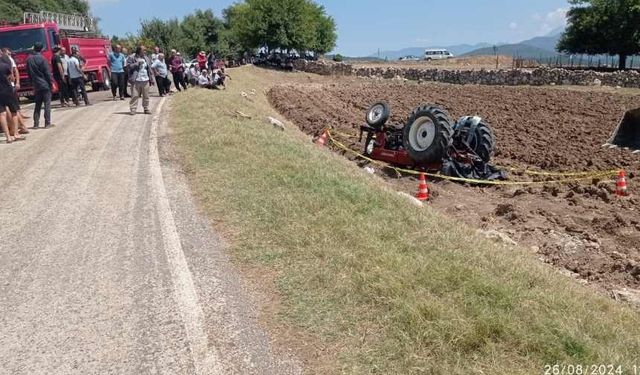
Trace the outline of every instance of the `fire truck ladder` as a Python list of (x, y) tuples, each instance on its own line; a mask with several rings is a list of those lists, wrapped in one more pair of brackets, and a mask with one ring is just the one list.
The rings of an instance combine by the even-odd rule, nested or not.
[(24, 23), (34, 23), (55, 22), (61, 30), (78, 31), (96, 31), (96, 21), (94, 18), (77, 15), (72, 15), (52, 12), (42, 11), (38, 13), (28, 12), (24, 12)]

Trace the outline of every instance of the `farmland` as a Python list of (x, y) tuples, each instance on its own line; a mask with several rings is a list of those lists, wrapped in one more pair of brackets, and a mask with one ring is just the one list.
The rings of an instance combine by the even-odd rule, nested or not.
[[(537, 254), (542, 261), (553, 264), (564, 272), (593, 285), (599, 289), (614, 293), (621, 288), (638, 288), (640, 283), (640, 215), (637, 210), (638, 204), (634, 172), (640, 167), (640, 158), (627, 152), (602, 148), (625, 110), (636, 107), (640, 100), (640, 93), (563, 88), (499, 87), (352, 81), (309, 85), (283, 85), (273, 88), (269, 94), (271, 104), (308, 134), (317, 135), (328, 125), (338, 129), (341, 134), (357, 134), (368, 106), (377, 101), (387, 101), (392, 107), (392, 122), (402, 124), (411, 110), (421, 104), (435, 104), (447, 110), (453, 119), (466, 115), (480, 115), (494, 128), (498, 144), (494, 162), (523, 180), (522, 171), (574, 172), (625, 169), (631, 172), (630, 186), (632, 198), (624, 200), (616, 199), (613, 194), (615, 185), (609, 177), (559, 184), (494, 187), (475, 187), (445, 182), (431, 184), (436, 196), (431, 203), (434, 208), (484, 231), (498, 231)], [(394, 173), (380, 173), (402, 191), (411, 192), (418, 186), (414, 178), (406, 177), (398, 179)], [(353, 150), (362, 151), (364, 146), (354, 138), (342, 138)]]

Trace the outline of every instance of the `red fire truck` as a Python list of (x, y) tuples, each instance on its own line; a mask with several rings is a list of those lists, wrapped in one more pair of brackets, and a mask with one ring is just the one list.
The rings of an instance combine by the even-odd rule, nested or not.
[[(0, 24), (0, 48), (9, 47), (13, 52), (13, 57), (20, 73), (21, 85), (19, 95), (29, 97), (33, 95), (33, 88), (27, 74), (26, 67), (26, 60), (29, 56), (35, 43), (40, 42), (43, 46), (42, 55), (50, 62), (53, 55), (53, 49), (56, 45), (65, 47), (69, 55), (72, 47), (77, 48), (84, 61), (84, 70), (93, 90), (110, 89), (110, 72), (108, 60), (108, 55), (111, 50), (109, 39), (99, 36), (95, 33), (95, 21), (91, 18), (75, 15), (68, 15), (50, 12), (41, 12), (39, 13), (25, 13), (23, 23), (17, 24)], [(58, 92), (58, 87), (54, 83), (54, 93)]]

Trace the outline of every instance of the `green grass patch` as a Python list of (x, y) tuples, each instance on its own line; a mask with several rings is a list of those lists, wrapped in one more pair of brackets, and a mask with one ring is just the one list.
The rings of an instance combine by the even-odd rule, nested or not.
[[(192, 185), (206, 213), (233, 233), (231, 244), (236, 259), (274, 271), (283, 306), (275, 318), (335, 350), (324, 358), (334, 366), (327, 372), (420, 374), (519, 374), (543, 373), (544, 364), (619, 364), (630, 371), (640, 352), (640, 320), (636, 311), (617, 304), (565, 278), (521, 250), (504, 248), (477, 237), (472, 230), (429, 209), (420, 209), (409, 204), (377, 178), (371, 177), (343, 158), (311, 144), (307, 137), (291, 126), (284, 133), (274, 129), (264, 119), (274, 114), (262, 90), (273, 82), (297, 77), (247, 67), (233, 71), (229, 90), (222, 92), (190, 90), (173, 98), (171, 124), (176, 143), (190, 173)], [(248, 101), (239, 94), (254, 89), (260, 91)], [(232, 116), (236, 109), (254, 117), (250, 120)]]

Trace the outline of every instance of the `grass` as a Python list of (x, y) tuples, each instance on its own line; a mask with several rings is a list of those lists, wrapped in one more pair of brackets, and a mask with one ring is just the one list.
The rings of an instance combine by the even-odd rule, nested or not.
[[(312, 145), (308, 138), (291, 125), (282, 133), (264, 121), (267, 115), (275, 115), (263, 94), (273, 82), (308, 80), (305, 75), (287, 75), (248, 67), (234, 70), (229, 90), (224, 92), (190, 91), (173, 98), (171, 119), (173, 135), (186, 165), (193, 188), (207, 214), (227, 230), (236, 260), (276, 275), (275, 283), (281, 302), (277, 315), (265, 317), (295, 329), (300, 336), (314, 340), (327, 350), (318, 351), (319, 360), (309, 360), (309, 372), (409, 374), (541, 374), (546, 364), (622, 364), (629, 373), (640, 352), (640, 319), (637, 311), (621, 306), (562, 276), (519, 249), (501, 247), (477, 237), (472, 230), (431, 210), (414, 207), (376, 178), (368, 175), (341, 157)], [(235, 109), (252, 116), (253, 120), (233, 117)], [(244, 99), (240, 91), (249, 92), (256, 88), (257, 95)]]

